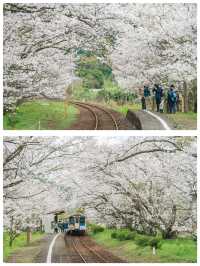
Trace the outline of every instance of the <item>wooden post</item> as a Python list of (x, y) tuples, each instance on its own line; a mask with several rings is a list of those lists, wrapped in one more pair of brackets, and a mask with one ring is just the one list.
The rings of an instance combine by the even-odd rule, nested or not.
[(29, 245), (31, 241), (31, 229), (29, 225), (27, 228), (27, 245)]
[(153, 255), (156, 255), (156, 249), (157, 248), (153, 247)]
[(67, 97), (67, 91), (66, 89), (65, 95), (64, 108), (64, 116), (66, 119), (67, 115), (67, 104), (68, 106)]
[(64, 116), (66, 119), (67, 115), (67, 101), (65, 99), (64, 106)]

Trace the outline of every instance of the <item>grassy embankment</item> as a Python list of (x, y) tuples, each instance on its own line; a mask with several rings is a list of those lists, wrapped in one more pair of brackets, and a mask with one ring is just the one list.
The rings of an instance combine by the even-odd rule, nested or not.
[(70, 105), (67, 106), (67, 112), (65, 116), (65, 107), (63, 102), (52, 101), (44, 100), (31, 101), (23, 103), (17, 107), (16, 114), (8, 113), (4, 114), (4, 129), (16, 129), (33, 130), (42, 129), (40, 130), (50, 129), (59, 130), (66, 129), (75, 121), (77, 117), (78, 111), (74, 106)]
[[(145, 241), (152, 239), (150, 236), (142, 236), (133, 232), (134, 238), (135, 239), (127, 240), (115, 238), (112, 238), (112, 233), (117, 231), (113, 229), (105, 229), (103, 232), (91, 233), (92, 238), (98, 243), (105, 247), (112, 252), (118, 256), (122, 257), (124, 259), (129, 262), (166, 262), (170, 263), (177, 262), (197, 262), (197, 247), (196, 242), (192, 239), (188, 238), (166, 239), (167, 240), (161, 239), (160, 242), (160, 247), (156, 251), (156, 255), (153, 256), (152, 247), (148, 245), (145, 245)], [(148, 239), (144, 241), (140, 240), (140, 244), (138, 244), (138, 239), (143, 238)], [(124, 230), (116, 230), (119, 232)]]
[[(13, 245), (11, 248), (9, 245), (9, 236), (7, 232), (4, 232), (3, 235), (3, 257), (4, 261), (14, 252), (19, 250), (27, 246), (26, 239), (26, 233), (22, 233), (14, 240)], [(31, 243), (37, 240), (38, 240), (44, 236), (44, 234), (39, 232), (36, 232), (32, 233)]]
[(175, 129), (186, 130), (190, 129), (191, 130), (195, 130), (197, 127), (197, 113), (191, 112), (186, 113), (180, 112), (175, 113), (177, 114), (166, 114), (167, 118), (171, 121)]
[(126, 103), (122, 105), (114, 103), (112, 103), (110, 104), (111, 108), (112, 108), (117, 111), (121, 113), (125, 116), (126, 116), (127, 112), (129, 111), (127, 110), (131, 110), (135, 112), (136, 112), (140, 110), (141, 110), (141, 105), (137, 103), (132, 103), (128, 104), (128, 102), (126, 105)]

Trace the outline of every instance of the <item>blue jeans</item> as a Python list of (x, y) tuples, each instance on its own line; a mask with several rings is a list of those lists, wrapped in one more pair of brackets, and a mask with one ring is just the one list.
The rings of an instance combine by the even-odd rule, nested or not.
[(169, 102), (169, 112), (172, 113), (176, 113), (176, 103), (174, 102)]

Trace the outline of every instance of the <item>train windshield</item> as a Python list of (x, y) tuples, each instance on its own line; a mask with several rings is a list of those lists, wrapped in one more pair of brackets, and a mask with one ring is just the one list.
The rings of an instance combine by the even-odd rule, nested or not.
[(74, 224), (75, 222), (74, 217), (69, 217), (69, 224)]
[(82, 216), (80, 218), (80, 224), (85, 224), (85, 218), (86, 217)]

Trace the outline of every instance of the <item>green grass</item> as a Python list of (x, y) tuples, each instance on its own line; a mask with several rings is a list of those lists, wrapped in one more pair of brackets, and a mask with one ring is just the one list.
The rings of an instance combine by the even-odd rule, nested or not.
[(174, 114), (166, 114), (167, 118), (171, 121), (175, 129), (188, 130), (188, 129), (193, 130), (195, 130), (197, 127), (197, 113), (191, 112), (186, 113), (180, 112), (178, 112)]
[(33, 130), (42, 129), (40, 130), (51, 129), (55, 129), (53, 130), (62, 129), (67, 129), (76, 119), (78, 111), (74, 106), (70, 105), (67, 106), (67, 115), (65, 118), (65, 108), (63, 102), (43, 100), (37, 100), (33, 101), (25, 102), (17, 107), (16, 115), (7, 112), (4, 116), (4, 129), (9, 129), (7, 130), (14, 129)]
[(137, 246), (134, 240), (130, 240), (120, 241), (116, 239), (111, 239), (111, 234), (114, 230), (109, 229), (105, 229), (104, 231), (91, 236), (96, 240), (96, 242), (104, 246), (109, 249), (114, 253), (119, 256), (120, 256), (129, 262), (171, 262), (197, 262), (197, 247), (196, 243), (191, 239), (187, 238), (167, 240), (162, 240), (162, 244), (161, 248), (156, 251), (156, 255), (152, 255), (152, 248), (149, 246), (143, 247)]
[(129, 109), (136, 112), (137, 111), (141, 110), (141, 105), (137, 103), (133, 103), (131, 104), (118, 105), (116, 104), (111, 104), (111, 107), (115, 110), (121, 113), (126, 116), (127, 113)]
[[(26, 241), (26, 233), (22, 233), (14, 240), (13, 245), (11, 248), (9, 245), (9, 236), (7, 232), (4, 232), (3, 235), (3, 255), (4, 261), (14, 252), (19, 249), (24, 247), (27, 246)], [(44, 234), (39, 232), (33, 232), (32, 235), (31, 242), (35, 241), (39, 239), (44, 236)]]

